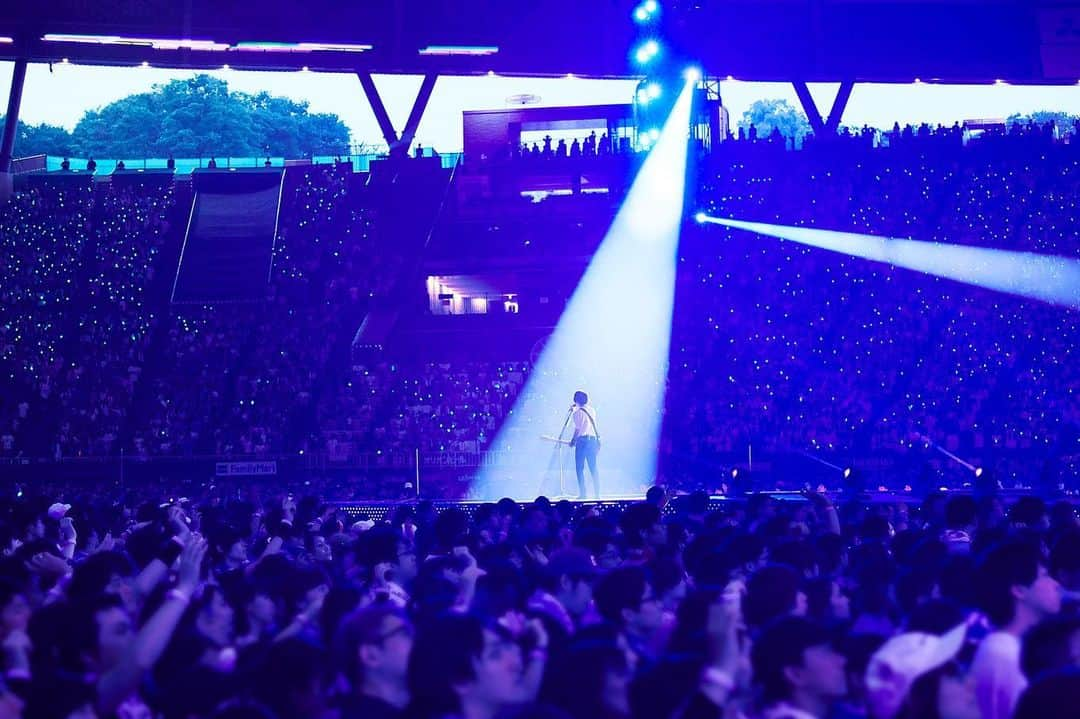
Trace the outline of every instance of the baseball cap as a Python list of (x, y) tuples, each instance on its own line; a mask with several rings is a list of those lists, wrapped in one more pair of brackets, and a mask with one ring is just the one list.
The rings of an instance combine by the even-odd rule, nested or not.
[(53, 504), (48, 508), (47, 513), (50, 518), (57, 520), (63, 518), (70, 509), (72, 505), (57, 502)]
[(867, 667), (866, 680), (868, 702), (872, 716), (890, 719), (897, 714), (911, 687), (919, 677), (941, 667), (954, 658), (963, 646), (970, 621), (965, 621), (942, 635), (919, 632), (908, 632), (891, 638), (872, 656)]

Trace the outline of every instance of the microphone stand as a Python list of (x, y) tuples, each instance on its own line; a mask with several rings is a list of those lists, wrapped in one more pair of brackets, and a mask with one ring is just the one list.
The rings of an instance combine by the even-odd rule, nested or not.
[(568, 426), (574, 410), (576, 406), (572, 406), (567, 414), (562, 427), (558, 436), (559, 442), (556, 443), (558, 455), (560, 490), (560, 499), (566, 495), (565, 489), (563, 453), (563, 436)]

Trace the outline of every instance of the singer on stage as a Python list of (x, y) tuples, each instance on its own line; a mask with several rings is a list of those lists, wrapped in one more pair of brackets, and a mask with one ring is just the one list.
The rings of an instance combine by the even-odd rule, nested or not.
[(600, 438), (596, 422), (596, 412), (588, 403), (588, 395), (581, 390), (574, 393), (571, 415), (575, 432), (570, 443), (575, 449), (575, 465), (579, 491), (579, 499), (586, 499), (584, 472), (585, 464), (588, 463), (595, 499), (600, 498), (597, 458), (600, 446)]

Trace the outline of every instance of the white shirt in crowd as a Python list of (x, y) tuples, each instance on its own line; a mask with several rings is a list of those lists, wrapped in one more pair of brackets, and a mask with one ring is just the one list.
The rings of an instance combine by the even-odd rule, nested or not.
[(1021, 643), (1019, 638), (1006, 632), (996, 631), (986, 636), (980, 644), (976, 652), (971, 672), (974, 679), (976, 696), (983, 719), (1008, 719), (1012, 714), (1021, 695), (1028, 683), (1020, 668)]

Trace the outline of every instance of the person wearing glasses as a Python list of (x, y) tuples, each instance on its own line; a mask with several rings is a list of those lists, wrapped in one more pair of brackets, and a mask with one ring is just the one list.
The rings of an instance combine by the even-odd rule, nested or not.
[(387, 719), (401, 716), (410, 699), (407, 683), (407, 671), (413, 643), (414, 630), (412, 624), (401, 610), (391, 604), (377, 604), (361, 608), (345, 618), (340, 625), (336, 639), (340, 663), (353, 689), (341, 706), (341, 719)]
[(627, 566), (614, 569), (603, 576), (595, 586), (593, 593), (597, 611), (604, 620), (616, 627), (624, 634), (630, 647), (645, 667), (657, 662), (661, 654), (660, 637), (663, 620), (662, 598), (656, 595), (650, 577), (641, 566)]

